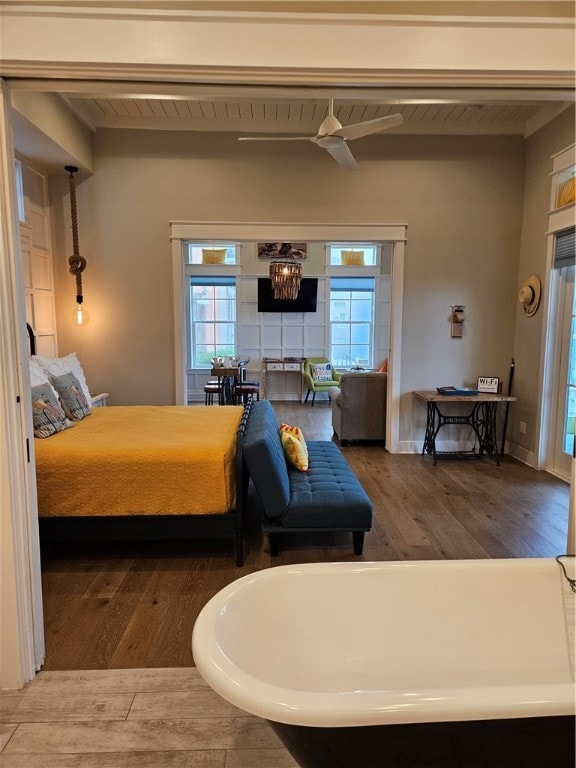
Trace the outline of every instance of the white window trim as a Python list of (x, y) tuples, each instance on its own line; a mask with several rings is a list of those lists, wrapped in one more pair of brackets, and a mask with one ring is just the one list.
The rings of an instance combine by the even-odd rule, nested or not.
[(185, 300), (184, 292), (187, 288), (182, 257), (182, 240), (224, 240), (258, 242), (298, 242), (383, 241), (394, 242), (391, 283), (390, 340), (387, 387), (387, 401), (386, 444), (390, 453), (400, 453), (401, 340), (404, 280), (405, 245), (407, 233), (407, 224), (364, 224), (229, 222), (190, 222), (174, 221), (169, 223), (171, 229), (174, 323), (175, 381), (175, 403), (184, 405), (187, 401), (185, 331)]
[[(331, 276), (347, 279), (364, 278), (373, 278), (374, 282), (372, 296), (372, 316), (370, 322), (370, 329), (369, 348), (371, 361), (369, 365), (372, 369), (376, 364), (375, 356), (376, 354), (376, 328), (379, 282), (376, 277), (365, 273), (348, 274), (344, 275), (341, 273)], [(340, 324), (352, 326), (362, 321), (333, 321), (331, 317), (331, 304), (332, 300), (331, 293), (332, 289), (330, 280), (328, 280), (327, 288), (328, 298), (326, 303), (328, 319), (327, 324), (327, 330), (328, 340), (327, 347), (330, 359), (333, 360), (332, 347), (332, 324)], [(359, 270), (364, 269), (359, 266)]]
[(242, 244), (235, 242), (229, 240), (225, 242), (219, 241), (200, 241), (196, 239), (194, 240), (182, 241), (183, 257), (184, 259), (184, 253), (189, 246), (205, 246), (216, 249), (230, 246), (234, 246), (236, 259), (234, 263), (216, 264), (209, 264), (186, 262), (185, 267), (195, 269), (200, 268), (204, 271), (216, 268), (223, 268), (227, 270), (240, 268), (241, 262)]
[[(363, 274), (367, 274), (367, 270), (375, 270), (379, 275), (382, 260), (381, 257), (382, 247), (381, 243), (369, 242), (350, 242), (332, 241), (326, 243), (325, 257), (326, 265), (326, 270), (336, 270), (339, 272), (353, 270), (361, 270)], [(375, 248), (375, 264), (354, 265), (334, 264), (331, 263), (331, 248), (338, 248), (354, 250), (362, 250), (362, 246), (367, 247)]]
[[(187, 367), (187, 372), (205, 373), (210, 368), (202, 367), (198, 367), (194, 365), (194, 322), (192, 319), (192, 302), (188, 290), (186, 299), (186, 326), (185, 330), (188, 341), (190, 354), (190, 367)], [(236, 295), (236, 309), (237, 307), (238, 281), (239, 270), (235, 264), (235, 272), (231, 273), (229, 269), (224, 272), (217, 273), (214, 269), (208, 270), (204, 269), (200, 270), (185, 270), (188, 281), (188, 288), (190, 288), (190, 277), (201, 275), (208, 277), (221, 277), (234, 278)], [(237, 342), (237, 316), (234, 321), (235, 331), (235, 337)], [(218, 323), (224, 321), (214, 321)]]

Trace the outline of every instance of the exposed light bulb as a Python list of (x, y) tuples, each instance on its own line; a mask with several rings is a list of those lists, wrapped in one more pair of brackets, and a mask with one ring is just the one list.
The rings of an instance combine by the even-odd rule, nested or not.
[(89, 315), (82, 303), (78, 303), (74, 309), (72, 314), (74, 324), (78, 326), (84, 326), (88, 324), (89, 320)]

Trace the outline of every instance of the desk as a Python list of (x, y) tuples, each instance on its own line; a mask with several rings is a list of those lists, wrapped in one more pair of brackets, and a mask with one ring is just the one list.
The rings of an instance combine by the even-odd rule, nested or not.
[(285, 358), (279, 359), (263, 358), (261, 368), (262, 397), (266, 397), (266, 382), (268, 373), (276, 371), (297, 373), (300, 377), (300, 402), (302, 402), (303, 396), (303, 381), (305, 358)]
[(242, 370), (239, 366), (227, 367), (220, 366), (211, 368), (211, 375), (217, 377), (220, 388), (219, 399), (219, 405), (225, 405), (234, 404), (234, 385), (242, 374)]
[[(516, 401), (517, 398), (504, 395), (480, 393), (476, 395), (442, 395), (434, 391), (414, 391), (412, 396), (427, 403), (427, 422), (422, 454), (427, 453), (433, 456), (434, 462), (440, 457), (465, 458), (481, 457), (483, 454), (496, 456), (496, 464), (499, 464), (496, 428), (496, 416), (498, 403)], [(436, 447), (436, 437), (440, 429), (447, 424), (460, 424), (472, 427), (479, 443), (479, 451), (468, 451), (437, 452)], [(468, 414), (452, 415), (447, 415), (440, 410), (439, 403), (471, 403), (471, 409)]]

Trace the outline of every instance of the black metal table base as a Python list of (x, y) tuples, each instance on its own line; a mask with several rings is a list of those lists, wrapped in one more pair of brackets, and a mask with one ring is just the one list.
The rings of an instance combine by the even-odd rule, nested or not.
[[(427, 422), (422, 454), (426, 453), (433, 456), (435, 465), (438, 458), (479, 458), (485, 455), (494, 455), (499, 466), (499, 461), (496, 431), (496, 424), (497, 402), (479, 402), (474, 404), (472, 409), (468, 414), (452, 415), (443, 414), (436, 401), (427, 401)], [(447, 425), (464, 425), (472, 427), (478, 442), (478, 452), (474, 450), (464, 451), (436, 451), (436, 438), (440, 429)]]

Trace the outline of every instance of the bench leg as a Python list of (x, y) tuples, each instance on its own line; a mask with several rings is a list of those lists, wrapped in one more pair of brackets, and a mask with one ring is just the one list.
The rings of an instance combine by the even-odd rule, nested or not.
[(354, 555), (361, 555), (363, 551), (364, 535), (364, 531), (353, 531), (353, 539)]
[(244, 555), (243, 536), (242, 532), (237, 532), (235, 541), (236, 559), (236, 567), (242, 567), (244, 563)]
[(269, 541), (269, 550), (271, 556), (278, 556), (279, 552), (279, 538), (277, 534), (268, 533)]

